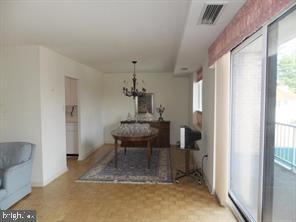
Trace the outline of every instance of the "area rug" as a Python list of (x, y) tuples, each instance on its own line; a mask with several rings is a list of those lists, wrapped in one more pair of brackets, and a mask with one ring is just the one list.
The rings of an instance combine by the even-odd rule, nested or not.
[(79, 179), (78, 182), (112, 183), (117, 183), (156, 184), (162, 183), (165, 184), (169, 184), (173, 182), (172, 177), (170, 157), (170, 152), (168, 148), (154, 148), (152, 153), (151, 162), (151, 166), (149, 170), (147, 167), (147, 153), (145, 148), (128, 148), (125, 155), (123, 149), (118, 150), (118, 168), (114, 168), (114, 153), (113, 151), (108, 154), (102, 159), (100, 160)]

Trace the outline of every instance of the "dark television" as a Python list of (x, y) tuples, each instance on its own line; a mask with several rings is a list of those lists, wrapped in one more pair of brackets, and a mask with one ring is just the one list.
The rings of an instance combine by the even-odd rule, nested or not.
[(194, 147), (196, 141), (201, 139), (201, 132), (196, 130), (194, 130), (187, 126), (181, 126), (180, 129), (180, 148), (190, 148)]

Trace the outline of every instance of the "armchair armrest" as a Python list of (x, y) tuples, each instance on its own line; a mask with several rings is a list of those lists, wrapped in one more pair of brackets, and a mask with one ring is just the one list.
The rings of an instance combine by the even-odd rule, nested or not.
[(15, 165), (13, 166), (4, 170), (3, 181), (3, 186), (8, 192), (9, 193), (18, 189), (26, 185), (31, 183), (31, 174), (32, 164), (32, 160), (30, 160), (17, 165)]
[(3, 178), (4, 172), (1, 168), (0, 171), (0, 189), (2, 188), (3, 182)]

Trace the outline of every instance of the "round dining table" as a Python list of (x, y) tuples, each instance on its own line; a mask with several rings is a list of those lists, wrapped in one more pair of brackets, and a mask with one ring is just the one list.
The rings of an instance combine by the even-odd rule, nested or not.
[(113, 130), (111, 133), (115, 141), (114, 146), (115, 157), (114, 160), (115, 168), (119, 167), (118, 166), (117, 161), (118, 163), (118, 141), (125, 142), (146, 142), (147, 144), (147, 168), (150, 169), (152, 152), (152, 142), (158, 135), (159, 130), (155, 128), (151, 128), (151, 130), (149, 133), (139, 134), (141, 133), (133, 134), (123, 134), (121, 133), (117, 130)]

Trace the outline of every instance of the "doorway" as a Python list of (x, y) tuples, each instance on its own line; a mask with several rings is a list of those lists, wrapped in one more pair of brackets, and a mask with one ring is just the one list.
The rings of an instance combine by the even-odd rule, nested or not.
[(78, 80), (70, 77), (65, 77), (65, 104), (66, 136), (66, 149), (67, 157), (69, 158), (73, 158), (77, 159), (79, 154), (79, 108), (78, 103)]

